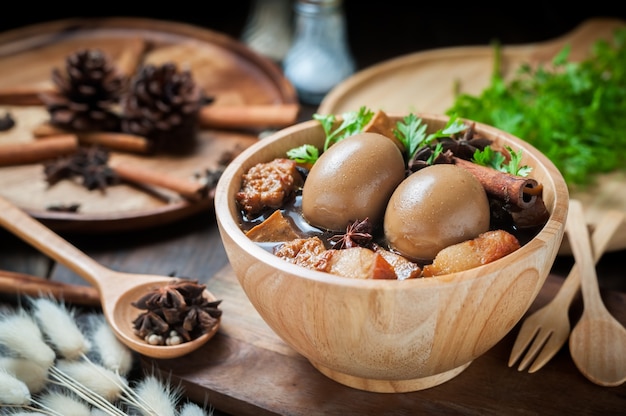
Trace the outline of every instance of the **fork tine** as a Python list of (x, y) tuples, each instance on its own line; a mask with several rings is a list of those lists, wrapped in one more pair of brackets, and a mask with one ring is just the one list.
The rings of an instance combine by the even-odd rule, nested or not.
[(530, 367), (528, 371), (529, 373), (533, 373), (539, 370), (557, 354), (561, 349), (567, 340), (569, 336), (569, 331), (566, 333), (558, 333), (558, 331), (553, 331), (550, 335), (546, 342), (544, 347), (539, 353)]
[(507, 366), (512, 367), (517, 362), (528, 347), (536, 335), (539, 331), (539, 326), (535, 323), (533, 318), (536, 314), (532, 314), (526, 318), (521, 327), (511, 352)]
[(518, 367), (518, 371), (522, 371), (526, 369), (533, 360), (545, 351), (544, 347), (551, 336), (552, 335), (552, 331), (548, 329), (547, 330), (539, 329), (530, 347), (527, 351), (521, 362)]

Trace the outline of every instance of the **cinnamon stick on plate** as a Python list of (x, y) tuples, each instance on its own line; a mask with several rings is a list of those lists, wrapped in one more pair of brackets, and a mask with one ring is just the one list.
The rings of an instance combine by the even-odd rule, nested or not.
[(56, 137), (45, 140), (39, 140), (22, 143), (12, 143), (0, 144), (0, 166), (6, 166), (36, 163), (73, 153), (79, 148), (79, 142), (77, 136), (72, 134), (57, 135)]
[(42, 105), (43, 103), (40, 97), (40, 94), (45, 93), (54, 93), (58, 90), (52, 86), (46, 86), (48, 87), (33, 85), (18, 85), (8, 87), (0, 88), (0, 104), (7, 105), (25, 106), (34, 105)]
[(100, 298), (98, 290), (91, 286), (74, 285), (20, 273), (0, 270), (0, 292), (35, 297), (47, 296), (65, 302), (87, 306), (100, 306)]
[[(92, 131), (90, 132), (78, 132), (72, 133), (78, 137), (79, 143), (86, 144), (100, 145), (109, 149), (126, 152), (145, 154), (151, 152), (151, 143), (147, 138), (140, 136), (125, 133)], [(34, 128), (33, 135), (39, 139), (44, 139), (70, 133), (70, 131), (54, 125), (48, 122), (44, 122)]]
[(198, 200), (206, 196), (207, 186), (203, 183), (174, 176), (165, 174), (165, 173), (126, 162), (113, 162), (109, 165), (117, 174), (121, 179), (129, 182), (144, 185), (150, 185), (167, 189), (173, 191), (186, 198), (193, 201)]
[(277, 128), (286, 127), (296, 123), (300, 107), (297, 103), (287, 104), (248, 105), (234, 106), (209, 104), (202, 107), (199, 113), (199, 123), (201, 127), (208, 128), (224, 128), (228, 129), (237, 128)]
[(543, 187), (535, 179), (517, 176), (509, 174), (456, 157), (453, 158), (456, 165), (465, 169), (474, 175), (483, 185), (487, 193), (501, 200), (511, 204), (521, 209), (527, 209), (533, 206), (541, 195)]

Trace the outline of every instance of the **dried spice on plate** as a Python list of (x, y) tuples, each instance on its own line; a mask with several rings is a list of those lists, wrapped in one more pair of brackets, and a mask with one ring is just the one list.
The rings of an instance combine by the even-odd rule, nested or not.
[(82, 185), (89, 190), (97, 189), (104, 191), (108, 186), (119, 182), (119, 177), (115, 172), (108, 164), (109, 154), (108, 150), (98, 146), (93, 146), (89, 147), (80, 147), (77, 152), (48, 162), (44, 164), (44, 174), (49, 185), (53, 185), (63, 179), (82, 178)]
[(0, 117), (0, 131), (7, 131), (11, 129), (15, 126), (15, 121), (11, 114), (8, 112), (2, 117)]

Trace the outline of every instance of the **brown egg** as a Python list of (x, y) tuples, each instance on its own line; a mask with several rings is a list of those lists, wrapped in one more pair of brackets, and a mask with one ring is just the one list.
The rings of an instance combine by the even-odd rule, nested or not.
[(360, 133), (337, 142), (321, 155), (310, 171), (302, 191), (302, 212), (305, 219), (311, 224), (319, 228), (336, 231), (344, 231), (347, 225), (357, 220), (368, 218), (374, 223), (382, 220), (389, 199), (395, 188), (405, 178), (405, 166), (402, 154), (392, 140), (378, 133)]
[(490, 212), (488, 199), (483, 186), (473, 175), (462, 168), (451, 164), (438, 164), (419, 170), (408, 177), (396, 188), (389, 201), (384, 217), (384, 232), (390, 248), (415, 261), (431, 261), (440, 250), (450, 245), (474, 238), (489, 229), (490, 221)]

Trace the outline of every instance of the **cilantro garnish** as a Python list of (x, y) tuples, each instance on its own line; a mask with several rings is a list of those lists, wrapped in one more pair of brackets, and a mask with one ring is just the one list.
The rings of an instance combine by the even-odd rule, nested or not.
[(412, 158), (420, 147), (429, 145), (436, 139), (444, 137), (448, 137), (457, 133), (464, 131), (467, 127), (463, 122), (456, 117), (451, 117), (444, 128), (428, 135), (426, 133), (427, 125), (419, 118), (412, 113), (404, 117), (402, 121), (397, 122), (396, 128), (393, 132), (405, 147), (408, 159)]
[(362, 131), (362, 130), (372, 118), (375, 112), (364, 106), (363, 106), (357, 111), (347, 112), (342, 114), (342, 123), (335, 129), (333, 129), (336, 119), (335, 115), (329, 115), (313, 114), (313, 118), (321, 123), (323, 129), (326, 135), (326, 139), (323, 149), (325, 151), (334, 143), (346, 137), (353, 135)]
[(291, 149), (287, 151), (287, 157), (291, 159), (300, 164), (314, 164), (317, 160), (319, 156), (319, 149), (314, 146), (309, 144), (305, 144), (296, 148)]
[(570, 47), (566, 45), (547, 65), (540, 65), (533, 69), (529, 64), (523, 64), (509, 81), (505, 81), (500, 72), (500, 49), (496, 43), (493, 73), (490, 84), (480, 95), (458, 94), (446, 114), (458, 114), (466, 118), (492, 125), (523, 139), (537, 148), (554, 163), (570, 186), (586, 185), (592, 182), (595, 174), (610, 172), (626, 165), (626, 137), (623, 133), (626, 129), (626, 39), (626, 28), (619, 28), (614, 32), (613, 41), (599, 40), (594, 44), (588, 59), (578, 62), (568, 62)]
[(522, 151), (516, 152), (508, 146), (504, 146), (510, 155), (510, 161), (507, 163), (505, 156), (501, 152), (495, 151), (490, 146), (486, 146), (482, 151), (476, 150), (474, 153), (472, 161), (476, 164), (489, 167), (497, 170), (503, 172), (518, 176), (526, 176), (530, 173), (531, 169), (528, 165), (520, 166), (521, 161)]

